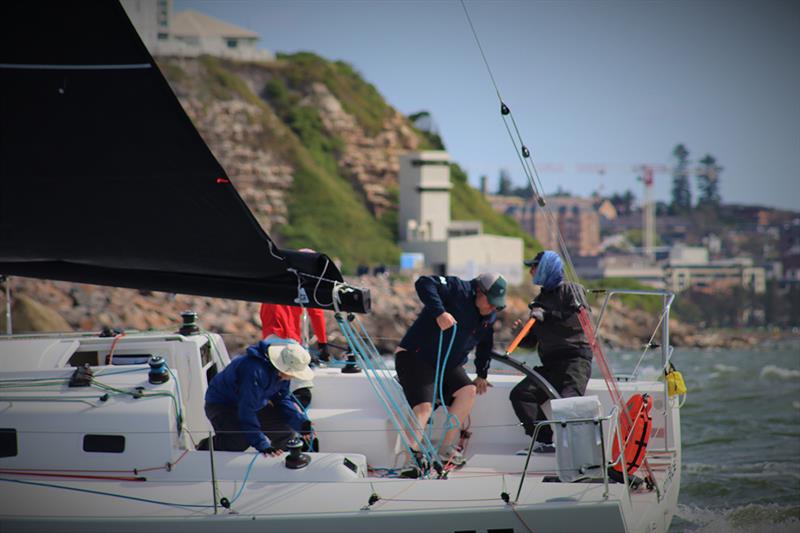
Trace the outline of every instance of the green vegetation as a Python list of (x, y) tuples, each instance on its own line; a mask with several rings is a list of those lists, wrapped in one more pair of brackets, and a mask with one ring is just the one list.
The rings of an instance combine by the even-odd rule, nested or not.
[(238, 96), (242, 97), (247, 101), (252, 104), (258, 105), (259, 101), (258, 97), (254, 95), (245, 82), (239, 76), (227, 69), (223, 60), (205, 54), (198, 59), (205, 69), (206, 79), (206, 87), (209, 92), (212, 99), (229, 100)]
[(337, 159), (344, 148), (344, 142), (338, 137), (329, 135), (325, 130), (317, 109), (309, 106), (300, 105), (301, 96), (296, 93), (292, 94), (280, 78), (272, 78), (265, 88), (265, 96), (274, 109), (279, 118), (295, 133), (303, 145), (311, 154), (314, 160), (327, 171), (334, 174), (338, 173)]
[(411, 114), (407, 117), (411, 123), (417, 136), (420, 140), (419, 150), (446, 150), (445, 145), (439, 134), (432, 130), (433, 124), (431, 114), (427, 111), (420, 111)]
[[(389, 209), (377, 217), (368, 210), (361, 194), (339, 168), (338, 163), (346, 147), (343, 140), (326, 129), (317, 108), (309, 104), (307, 98), (314, 84), (322, 83), (368, 135), (379, 133), (392, 110), (373, 86), (363, 80), (351, 66), (343, 62), (330, 62), (312, 53), (279, 54), (279, 60), (271, 64), (257, 66), (205, 56), (198, 59), (201, 69), (191, 76), (175, 62), (164, 60), (162, 69), (173, 84), (194, 95), (206, 104), (218, 100), (240, 99), (258, 108), (256, 112), (248, 111), (250, 123), (262, 125), (256, 133), (256, 143), (262, 144), (294, 168), (294, 179), (287, 196), (288, 224), (271, 232), (281, 245), (292, 248), (311, 247), (341, 259), (344, 272), (353, 272), (358, 264), (398, 264), (400, 251), (397, 245), (397, 210)], [(519, 237), (524, 240), (526, 257), (534, 254), (542, 247), (510, 217), (496, 213), (480, 193), (469, 185), (466, 174), (456, 165), (452, 165), (452, 206), (453, 220), (481, 220), (486, 233)], [(420, 149), (444, 149), (444, 144), (437, 134), (412, 126), (420, 138)], [(251, 78), (257, 67), (257, 79), (264, 80), (263, 90), (257, 95), (245, 80)], [(398, 188), (389, 186), (388, 194), (389, 201), (396, 206), (399, 196)]]
[(451, 181), (453, 185), (451, 192), (451, 211), (453, 220), (480, 220), (483, 224), (484, 233), (523, 238), (524, 245), (524, 257), (532, 257), (543, 248), (534, 237), (522, 230), (518, 223), (510, 217), (496, 212), (486, 200), (480, 192), (469, 185), (466, 173), (456, 164), (451, 164)]
[(386, 225), (377, 223), (349, 182), (339, 174), (335, 156), (344, 148), (341, 139), (326, 134), (316, 108), (300, 105), (298, 94), (292, 92), (280, 78), (276, 77), (269, 82), (265, 90), (266, 102), (256, 95), (235, 71), (238, 65), (203, 56), (200, 61), (205, 67), (206, 83), (204, 87), (210, 98), (227, 99), (238, 97), (258, 107), (262, 112), (252, 119), (264, 123), (264, 141), (296, 168), (288, 200), (289, 224), (277, 229), (278, 234), (274, 235), (284, 246), (292, 248), (310, 247), (342, 260), (343, 271), (353, 272), (358, 264), (383, 263), (393, 264), (398, 262), (400, 251)]
[(322, 82), (340, 102), (345, 111), (354, 116), (359, 125), (369, 134), (374, 135), (382, 129), (384, 121), (391, 113), (391, 109), (374, 86), (366, 82), (353, 67), (342, 61), (330, 62), (310, 52), (299, 52), (292, 54), (278, 54), (278, 58), (283, 62), (283, 74), (290, 89), (300, 89), (314, 82)]
[[(649, 314), (659, 314), (662, 307), (662, 303), (661, 299), (655, 296), (639, 295), (615, 295), (613, 298), (623, 303), (626, 307), (645, 311)], [(606, 278), (601, 280), (584, 282), (583, 283), (587, 290), (594, 289), (617, 289), (640, 290), (653, 290), (653, 288), (634, 279), (628, 278)]]

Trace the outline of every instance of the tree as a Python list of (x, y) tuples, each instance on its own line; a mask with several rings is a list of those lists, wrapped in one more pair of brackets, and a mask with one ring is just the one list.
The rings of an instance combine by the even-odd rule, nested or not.
[(512, 186), (510, 174), (507, 169), (500, 169), (499, 179), (497, 193), (499, 195), (510, 195), (512, 191)]
[(689, 152), (683, 144), (678, 144), (673, 150), (673, 155), (677, 160), (676, 164), (673, 171), (672, 182), (672, 201), (670, 207), (671, 214), (687, 213), (691, 208), (691, 191), (689, 179), (688, 161)]
[(635, 197), (631, 190), (626, 190), (625, 193), (621, 194), (615, 192), (609, 199), (619, 215), (627, 215), (631, 214), (634, 201), (635, 201)]
[(698, 180), (698, 186), (700, 190), (700, 195), (698, 201), (698, 206), (705, 207), (717, 208), (721, 202), (721, 198), (719, 192), (719, 176), (722, 170), (721, 166), (717, 165), (716, 159), (712, 156), (707, 154), (700, 162), (701, 166), (698, 170), (696, 176)]

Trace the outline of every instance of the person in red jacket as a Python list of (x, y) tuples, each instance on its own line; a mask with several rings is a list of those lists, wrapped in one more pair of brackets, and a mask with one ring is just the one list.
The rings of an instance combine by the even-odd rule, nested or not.
[[(296, 306), (262, 303), (260, 307), (260, 316), (262, 324), (262, 338), (267, 338), (270, 334), (285, 339), (293, 339), (302, 344), (302, 316), (304, 308)], [(330, 358), (327, 349), (327, 340), (325, 318), (322, 310), (315, 308), (305, 309), (311, 322), (312, 328), (317, 338), (320, 359), (326, 361)]]
[[(328, 361), (330, 356), (327, 350), (327, 340), (323, 310), (314, 308), (306, 309), (301, 307), (266, 303), (262, 303), (260, 307), (260, 315), (262, 323), (262, 338), (266, 340), (270, 338), (293, 339), (302, 345), (303, 341), (301, 332), (302, 316), (304, 311), (308, 313), (317, 342), (320, 360)], [(291, 389), (293, 394), (304, 407), (308, 407), (311, 401), (311, 388), (313, 384), (312, 380), (302, 381), (293, 380)]]
[[(327, 340), (325, 318), (322, 309), (266, 303), (262, 303), (260, 307), (260, 316), (262, 324), (262, 339), (267, 339), (272, 335), (281, 339), (292, 339), (303, 345), (305, 339), (302, 338), (302, 327), (303, 313), (306, 312), (311, 324), (314, 333), (317, 338), (318, 356), (319, 360), (330, 361), (330, 355), (327, 349)], [(291, 386), (292, 393), (305, 408), (311, 403), (311, 388), (313, 384), (312, 380), (303, 381), (293, 380)], [(305, 248), (298, 251), (312, 253), (312, 249)], [(315, 358), (312, 356), (312, 365)]]

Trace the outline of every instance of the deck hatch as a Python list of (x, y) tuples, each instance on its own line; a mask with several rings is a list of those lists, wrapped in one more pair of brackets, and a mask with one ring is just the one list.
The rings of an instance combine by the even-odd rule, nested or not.
[(124, 436), (118, 435), (98, 435), (88, 434), (84, 436), (83, 443), (83, 450), (86, 452), (123, 453), (125, 448), (125, 440)]
[(0, 428), (0, 457), (13, 457), (18, 455), (17, 433), (16, 429), (10, 428)]

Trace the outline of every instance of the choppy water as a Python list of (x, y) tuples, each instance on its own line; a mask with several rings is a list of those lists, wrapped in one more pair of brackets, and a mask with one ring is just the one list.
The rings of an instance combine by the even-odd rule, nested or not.
[(673, 359), (687, 382), (689, 395), (682, 410), (683, 472), (678, 511), (670, 532), (767, 532), (800, 531), (800, 349), (796, 344), (793, 348), (753, 350), (676, 351)]
[[(673, 362), (684, 376), (689, 392), (682, 410), (683, 467), (678, 509), (669, 533), (723, 533), (800, 532), (800, 343), (790, 347), (755, 350), (675, 350)], [(620, 352), (607, 354), (616, 373), (630, 373), (639, 361), (640, 353)], [(658, 373), (656, 361), (660, 359), (660, 354), (650, 354), (641, 364), (641, 377), (655, 377)], [(535, 364), (539, 358), (531, 355), (522, 357)], [(601, 377), (596, 367), (592, 376)]]

